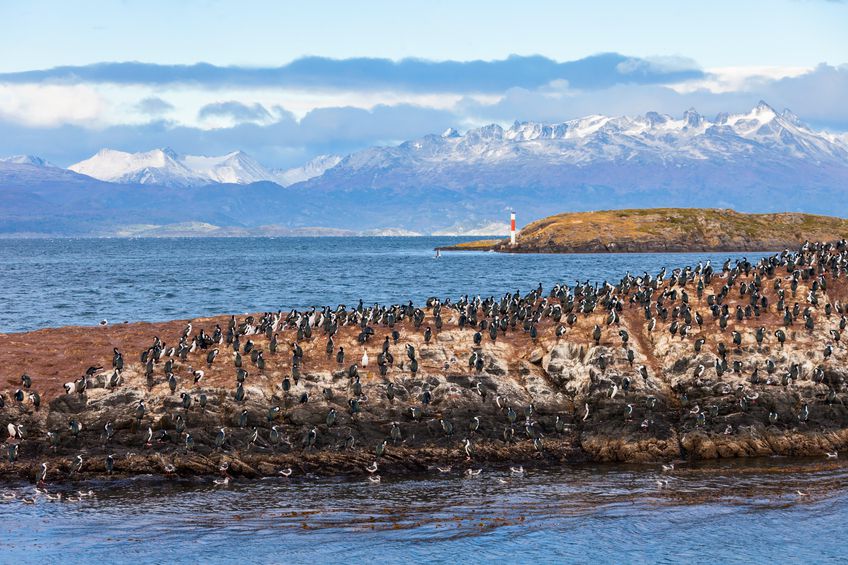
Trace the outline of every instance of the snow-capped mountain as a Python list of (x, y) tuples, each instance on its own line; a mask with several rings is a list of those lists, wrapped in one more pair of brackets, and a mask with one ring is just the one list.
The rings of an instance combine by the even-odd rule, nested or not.
[(337, 165), (343, 158), (337, 155), (319, 155), (300, 167), (293, 168), (286, 170), (274, 170), (276, 181), (283, 186), (288, 186), (320, 176), (326, 171)]
[[(706, 117), (691, 109), (676, 117), (652, 112), (632, 117), (591, 116), (555, 124), (517, 122), (508, 128), (492, 124), (461, 133), (453, 129), (390, 146), (368, 148), (344, 157), (324, 156), (295, 169), (277, 171), (266, 169), (239, 151), (220, 157), (181, 156), (167, 149), (134, 154), (105, 150), (68, 170), (38, 165), (34, 158), (22, 163), (0, 162), (0, 233), (81, 234), (119, 224), (181, 225), (190, 222), (247, 229), (270, 224), (293, 230), (308, 226), (360, 232), (395, 228), (421, 233), (502, 233), (510, 209), (517, 212), (520, 225), (557, 212), (650, 207), (721, 207), (747, 212), (797, 211), (848, 217), (848, 135), (813, 130), (789, 111), (778, 112), (763, 102), (747, 112)], [(221, 190), (205, 190), (209, 183), (231, 183)], [(274, 181), (247, 186), (239, 186), (258, 180)], [(148, 184), (181, 187), (168, 190)]]
[(476, 186), (542, 184), (548, 187), (562, 183), (562, 177), (552, 174), (551, 168), (623, 165), (650, 165), (659, 173), (665, 168), (708, 162), (719, 163), (785, 162), (786, 158), (804, 161), (808, 165), (848, 166), (848, 145), (844, 137), (815, 131), (805, 125), (789, 110), (779, 113), (762, 101), (755, 108), (744, 114), (721, 114), (710, 121), (691, 109), (678, 118), (653, 112), (634, 117), (612, 117), (596, 115), (555, 124), (517, 122), (507, 129), (495, 124), (470, 130), (463, 135), (452, 129), (440, 135), (430, 135), (395, 146), (371, 148), (346, 157), (326, 175), (314, 180), (333, 182), (340, 176), (372, 178), (368, 185), (375, 187), (385, 182), (397, 187), (417, 180), (448, 187)]
[(109, 182), (179, 186), (193, 186), (214, 183), (248, 184), (267, 180), (286, 187), (306, 183), (311, 186), (361, 188), (437, 186), (454, 189), (505, 186), (561, 187), (566, 170), (570, 178), (583, 177), (586, 183), (623, 184), (633, 179), (617, 178), (616, 171), (641, 167), (650, 173), (643, 179), (663, 186), (668, 175), (680, 176), (680, 170), (709, 167), (745, 167), (743, 177), (749, 179), (761, 169), (777, 166), (780, 174), (791, 174), (786, 165), (794, 160), (801, 167), (848, 166), (848, 136), (810, 129), (788, 110), (779, 113), (763, 101), (750, 111), (742, 114), (721, 114), (709, 120), (691, 108), (678, 117), (651, 112), (636, 117), (594, 115), (559, 123), (515, 122), (509, 129), (493, 123), (461, 134), (453, 128), (394, 146), (369, 148), (347, 156), (321, 155), (301, 166), (285, 170), (268, 169), (240, 150), (218, 157), (180, 155), (167, 148), (132, 154), (105, 148), (91, 158), (71, 166), (70, 170)]
[(247, 184), (261, 181), (274, 180), (274, 175), (267, 169), (250, 156), (240, 150), (218, 157), (193, 156), (187, 155), (182, 157), (181, 162), (192, 171), (214, 182), (220, 183)]
[(180, 155), (168, 148), (136, 153), (131, 153), (107, 149), (103, 149), (91, 158), (72, 165), (69, 169), (78, 173), (109, 182), (174, 186), (192, 186), (216, 183), (249, 184), (255, 182), (274, 179), (274, 175), (248, 155), (239, 151), (216, 157)]
[(0, 158), (0, 163), (4, 163), (22, 165), (31, 165), (37, 167), (43, 167), (56, 168), (56, 166), (44, 159), (40, 157), (32, 155), (13, 155), (15, 156), (4, 157)]

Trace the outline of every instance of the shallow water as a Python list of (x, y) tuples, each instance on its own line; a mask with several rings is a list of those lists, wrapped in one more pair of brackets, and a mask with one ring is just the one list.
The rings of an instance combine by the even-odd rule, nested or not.
[[(770, 459), (678, 466), (668, 474), (655, 467), (593, 466), (546, 471), (529, 470), (522, 476), (486, 467), (478, 478), (465, 478), (459, 470), (447, 475), (435, 473), (416, 479), (394, 480), (386, 476), (378, 486), (363, 480), (331, 480), (306, 477), (235, 482), (228, 487), (214, 487), (208, 479), (183, 482), (142, 477), (113, 487), (93, 482), (73, 486), (96, 493), (80, 502), (48, 502), (42, 495), (30, 506), (15, 500), (0, 500), (0, 554), (3, 562), (222, 562), (355, 562), (374, 557), (381, 562), (555, 562), (676, 563), (708, 560), (712, 563), (799, 563), (844, 562), (848, 555), (843, 538), (848, 531), (848, 469), (839, 461)], [(20, 497), (32, 493), (31, 487), (6, 488)]]
[(434, 260), (434, 247), (463, 241), (469, 238), (303, 238), (100, 239), (3, 240), (0, 246), (0, 278), (4, 286), (4, 303), (0, 311), (0, 332), (14, 332), (66, 325), (95, 325), (104, 318), (112, 323), (127, 321), (160, 321), (217, 314), (253, 312), (341, 304), (355, 305), (361, 297), (367, 303), (423, 302), (429, 296), (458, 298), (461, 294), (500, 295), (507, 291), (529, 291), (541, 282), (547, 289), (556, 282), (619, 280), (627, 272), (639, 273), (693, 264), (702, 259), (722, 263), (730, 254), (646, 254), (520, 255), (485, 253), (446, 253)]

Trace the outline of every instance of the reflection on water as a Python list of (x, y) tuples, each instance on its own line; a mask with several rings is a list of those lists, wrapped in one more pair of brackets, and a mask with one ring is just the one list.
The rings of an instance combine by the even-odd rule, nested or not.
[(32, 505), (20, 500), (35, 493), (29, 485), (5, 488), (17, 498), (0, 500), (0, 543), (4, 562), (97, 561), (187, 562), (236, 560), (256, 563), (349, 561), (376, 557), (382, 562), (401, 562), (412, 558), (419, 562), (548, 561), (677, 563), (708, 559), (712, 562), (844, 562), (848, 555), (842, 536), (848, 532), (848, 468), (839, 461), (777, 459), (678, 465), (673, 471), (633, 466), (590, 466), (548, 471), (529, 469), (522, 475), (487, 467), (479, 477), (466, 478), (459, 472), (399, 480), (386, 477), (377, 486), (364, 480), (331, 480), (306, 477), (235, 482), (228, 487), (214, 487), (207, 479), (167, 481), (154, 477), (127, 481), (117, 486), (92, 483), (63, 488), (67, 496), (92, 489), (95, 495), (73, 502), (50, 502), (41, 494)]

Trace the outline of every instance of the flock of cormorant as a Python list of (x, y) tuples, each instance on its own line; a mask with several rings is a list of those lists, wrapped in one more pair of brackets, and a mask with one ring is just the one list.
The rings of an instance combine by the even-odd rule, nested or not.
[[(637, 276), (628, 273), (616, 284), (556, 284), (546, 293), (541, 285), (527, 293), (509, 292), (500, 297), (429, 298), (423, 308), (413, 304), (338, 306), (250, 315), (206, 328), (188, 322), (172, 344), (155, 337), (129, 361), (120, 347), (112, 349), (110, 368), (94, 363), (60, 392), (44, 389), (33, 371), (23, 373), (15, 390), (0, 396), (0, 417), (7, 425), (5, 474), (28, 474), (42, 486), (57, 478), (132, 473), (132, 466), (123, 462), (139, 454), (162, 452), (162, 472), (170, 477), (187, 471), (180, 458), (203, 457), (217, 464), (216, 484), (226, 484), (244, 454), (265, 454), (268, 461), (296, 461), (275, 467), (273, 472), (287, 478), (298, 473), (297, 457), (318, 453), (349, 453), (373, 483), (380, 482), (378, 470), (389, 453), (436, 446), (465, 464), (468, 475), (479, 473), (474, 464), (493, 457), (491, 445), (524, 446), (521, 457), (546, 459), (550, 441), (573, 448), (573, 442), (559, 439), (588, 426), (593, 416), (646, 433), (661, 433), (658, 401), (677, 416), (680, 431), (733, 435), (743, 427), (732, 422), (760, 410), (767, 414), (762, 426), (805, 426), (824, 405), (838, 428), (844, 426), (843, 381), (840, 363), (848, 305), (829, 298), (833, 287), (843, 293), (848, 264), (848, 245), (845, 241), (804, 244), (798, 251), (772, 254), (754, 262), (742, 259), (714, 266), (709, 262)], [(497, 359), (498, 355), (518, 355), (539, 367), (542, 357), (563, 341), (579, 345), (586, 376), (548, 383), (562, 398), (558, 410), (536, 404), (531, 391), (516, 399), (500, 393), (498, 382), (518, 359)], [(779, 403), (763, 403), (758, 390), (769, 385), (796, 396), (789, 415)], [(681, 367), (653, 351), (662, 342), (665, 351), (683, 353), (693, 362)], [(783, 354), (793, 339), (802, 341), (794, 358)], [(725, 401), (701, 404), (708, 388)], [(809, 394), (798, 392), (800, 380), (818, 385)], [(580, 389), (564, 393), (569, 381)]]

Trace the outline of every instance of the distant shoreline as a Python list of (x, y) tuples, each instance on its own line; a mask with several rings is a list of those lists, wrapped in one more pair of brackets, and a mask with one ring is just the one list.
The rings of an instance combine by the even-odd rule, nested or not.
[(344, 234), (282, 234), (278, 235), (266, 234), (234, 234), (230, 235), (212, 234), (154, 235), (59, 235), (37, 234), (0, 234), (0, 240), (102, 240), (108, 239), (121, 240), (128, 240), (149, 239), (153, 240), (172, 239), (237, 239), (241, 238), (268, 239), (299, 238), (344, 239), (372, 238), (401, 239), (448, 238), (470, 238), (487, 237), (478, 235), (430, 235), (426, 234), (412, 235), (402, 235)]

